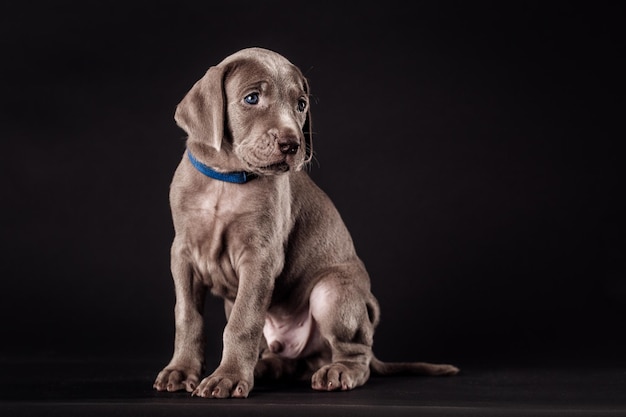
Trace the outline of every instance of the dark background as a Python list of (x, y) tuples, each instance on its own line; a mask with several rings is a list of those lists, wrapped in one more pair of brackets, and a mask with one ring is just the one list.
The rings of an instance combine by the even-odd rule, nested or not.
[[(457, 364), (498, 360), (504, 362), (623, 360), (626, 295), (623, 183), (624, 99), (624, 6), (615, 2), (326, 2), (59, 2), (0, 5), (1, 84), (0, 185), (2, 355), (155, 357), (154, 374), (169, 360), (173, 339), (173, 287), (169, 271), (169, 248), (173, 234), (168, 203), (168, 185), (184, 149), (184, 134), (173, 122), (174, 107), (206, 69), (242, 47), (261, 46), (280, 52), (303, 70), (311, 85), (316, 158), (310, 174), (336, 203), (369, 270), (383, 313), (374, 348), (381, 359), (445, 361)], [(209, 364), (218, 361), (224, 315), (219, 301), (209, 300)]]

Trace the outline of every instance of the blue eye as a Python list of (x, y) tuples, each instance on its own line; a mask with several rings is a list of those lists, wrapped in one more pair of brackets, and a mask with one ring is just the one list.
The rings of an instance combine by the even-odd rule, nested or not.
[(249, 104), (254, 105), (258, 104), (259, 100), (259, 94), (257, 93), (251, 93), (244, 98), (244, 101)]
[(306, 100), (302, 99), (301, 98), (298, 102), (297, 110), (300, 112), (303, 112), (306, 108), (307, 104)]

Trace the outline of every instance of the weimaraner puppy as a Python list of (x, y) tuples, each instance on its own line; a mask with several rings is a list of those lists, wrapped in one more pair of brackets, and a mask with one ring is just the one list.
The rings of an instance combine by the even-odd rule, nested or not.
[[(171, 268), (176, 294), (174, 354), (170, 362), (157, 376), (154, 386), (159, 391), (187, 390), (197, 396), (215, 398), (248, 397), (256, 378), (310, 378), (313, 389), (324, 391), (349, 390), (364, 384), (370, 376), (395, 374), (452, 375), (459, 371), (454, 365), (422, 363), (389, 363), (378, 360), (372, 352), (374, 330), (379, 320), (379, 305), (370, 290), (370, 280), (364, 264), (357, 255), (350, 235), (333, 203), (303, 169), (312, 157), (308, 83), (299, 69), (278, 53), (260, 48), (248, 48), (235, 53), (209, 69), (177, 106), (174, 119), (187, 134), (186, 150), (171, 182), (170, 199), (175, 235), (171, 250)], [(224, 299), (227, 322), (223, 334), (223, 350), (220, 364), (214, 372), (200, 381), (204, 368), (203, 305), (207, 291)]]

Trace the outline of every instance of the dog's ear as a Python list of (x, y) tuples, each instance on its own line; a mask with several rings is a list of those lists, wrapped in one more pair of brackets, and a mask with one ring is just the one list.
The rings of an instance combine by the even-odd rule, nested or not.
[(174, 118), (177, 124), (193, 139), (205, 142), (220, 151), (224, 135), (225, 117), (225, 103), (224, 80), (227, 67), (218, 65), (209, 68), (203, 77), (196, 82), (177, 107)]

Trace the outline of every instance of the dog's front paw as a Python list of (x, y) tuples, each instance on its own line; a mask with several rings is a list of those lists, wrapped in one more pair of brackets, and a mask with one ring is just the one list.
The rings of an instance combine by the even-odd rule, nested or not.
[(324, 366), (314, 373), (311, 381), (313, 389), (323, 391), (350, 390), (365, 383), (369, 375), (368, 370), (359, 365), (344, 363), (332, 363)]
[(153, 385), (154, 388), (159, 391), (167, 391), (172, 392), (181, 390), (185, 390), (188, 392), (192, 392), (198, 386), (199, 376), (199, 372), (193, 370), (189, 368), (182, 367), (168, 366), (159, 373)]
[(203, 379), (191, 395), (207, 398), (246, 398), (253, 386), (253, 379), (243, 377), (242, 375), (223, 373), (216, 371), (211, 375)]

